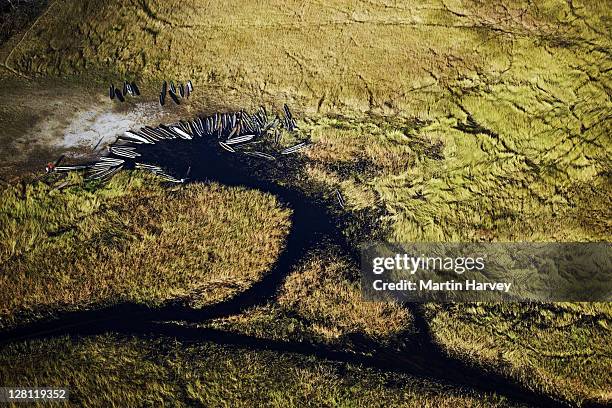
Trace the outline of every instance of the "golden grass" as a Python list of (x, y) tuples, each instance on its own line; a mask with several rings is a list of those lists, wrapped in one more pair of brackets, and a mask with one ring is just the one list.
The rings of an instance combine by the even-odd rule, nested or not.
[(346, 260), (329, 248), (325, 250), (318, 249), (306, 254), (305, 258), (291, 271), (279, 289), (275, 300), (248, 310), (241, 314), (201, 324), (202, 326), (242, 333), (259, 338), (290, 342), (301, 341), (311, 342), (351, 348), (351, 338), (358, 339), (356, 346), (364, 339), (371, 340), (379, 344), (391, 344), (399, 338), (408, 335), (412, 329), (412, 317), (408, 311), (399, 304), (370, 302), (363, 299), (358, 278), (358, 271)]
[(312, 255), (287, 278), (279, 293), (278, 304), (283, 311), (296, 314), (301, 318), (309, 321), (315, 334), (327, 340), (336, 340), (352, 333), (359, 333), (381, 340), (388, 339), (410, 327), (410, 314), (398, 304), (370, 302), (363, 300), (359, 284), (353, 280), (358, 273), (346, 261), (333, 256), (318, 253)]
[(147, 340), (109, 336), (98, 336), (75, 341), (65, 338), (14, 344), (2, 349), (0, 355), (0, 377), (5, 385), (69, 386), (72, 405), (93, 406), (254, 407), (385, 407), (478, 408), (504, 406), (503, 399), (493, 396), (466, 396), (461, 393), (426, 381), (399, 374), (389, 375), (380, 371), (356, 366), (317, 360), (311, 357), (288, 353), (282, 354), (266, 351), (254, 351), (203, 343), (185, 344), (165, 339)]
[[(262, 97), (288, 95), (304, 104), (311, 111), (331, 112), (345, 107), (351, 110), (432, 118), (453, 105), (439, 95), (446, 92), (445, 86), (458, 80), (481, 83), (487, 75), (498, 79), (503, 75), (514, 82), (513, 70), (534, 69), (548, 54), (541, 44), (542, 40), (570, 47), (577, 42), (588, 51), (568, 60), (561, 46), (553, 50), (553, 59), (564, 68), (610, 42), (605, 34), (607, 9), (574, 0), (576, 7), (584, 18), (573, 18), (569, 5), (563, 0), (550, 1), (544, 6), (521, 1), (501, 5), (473, 0), (453, 1), (407, 1), (395, 6), (374, 2), (341, 0), (323, 3), (273, 0), (264, 4), (245, 0), (235, 2), (229, 14), (225, 4), (200, 0), (84, 1), (55, 0), (51, 3), (52, 11), (42, 17), (26, 36), (17, 35), (2, 48), (0, 57), (10, 67), (28, 75), (77, 75), (89, 72), (137, 75), (143, 78), (194, 78), (200, 85), (209, 84), (249, 94), (254, 102)], [(576, 72), (564, 72), (566, 76), (575, 76)]]
[(214, 184), (190, 184), (171, 191), (150, 176), (122, 173), (113, 178), (107, 185), (91, 187), (72, 174), (73, 186), (60, 191), (43, 183), (28, 185), (25, 198), (18, 187), (3, 190), (0, 211), (0, 258), (2, 262), (0, 277), (0, 314), (5, 324), (12, 323), (13, 313), (40, 309), (77, 308), (124, 301), (155, 303), (189, 296), (192, 303), (199, 306), (222, 300), (248, 287), (266, 273), (280, 251), (289, 228), (289, 211), (281, 207), (273, 196), (238, 188), (227, 188)]
[(557, 303), (548, 305), (540, 304), (484, 304), (438, 306), (430, 305), (432, 332), (439, 343), (451, 354), (500, 371), (518, 379), (532, 388), (561, 396), (570, 401), (581, 403), (586, 400), (608, 403), (612, 402), (612, 382), (609, 375), (612, 358), (611, 354), (612, 306), (606, 303), (574, 304)]
[[(54, 12), (43, 16), (25, 37), (17, 36), (1, 49), (9, 65), (29, 75), (114, 77), (126, 75), (141, 78), (144, 97), (155, 100), (159, 78), (193, 79), (200, 90), (185, 107), (210, 108), (211, 95), (230, 106), (239, 98), (244, 108), (269, 99), (275, 104), (287, 102), (317, 119), (310, 129), (319, 145), (309, 157), (318, 165), (309, 169), (312, 180), (343, 191), (351, 209), (383, 205), (392, 240), (609, 240), (610, 139), (609, 60), (610, 37), (605, 34), (610, 10), (582, 1), (551, 0), (540, 5), (525, 1), (488, 3), (474, 0), (407, 2), (392, 6), (370, 2), (335, 1), (329, 4), (276, 1), (261, 4), (245, 1), (235, 3), (230, 17), (224, 5), (196, 0), (183, 1), (153, 0), (138, 2), (88, 0), (80, 2), (57, 0), (52, 5)], [(380, 171), (375, 178), (355, 172), (356, 181), (329, 169), (356, 161), (365, 160)], [(329, 119), (321, 116), (331, 113), (348, 115), (351, 119)], [(473, 120), (478, 126), (466, 130)]]

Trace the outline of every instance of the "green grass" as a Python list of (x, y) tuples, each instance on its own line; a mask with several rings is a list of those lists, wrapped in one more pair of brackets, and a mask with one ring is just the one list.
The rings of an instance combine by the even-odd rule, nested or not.
[(499, 397), (465, 396), (427, 381), (403, 375), (390, 375), (376, 370), (326, 361), (290, 353), (280, 354), (270, 351), (254, 351), (205, 343), (182, 343), (163, 338), (155, 340), (143, 340), (110, 336), (98, 336), (75, 341), (65, 338), (14, 344), (0, 350), (0, 376), (5, 386), (23, 384), (43, 386), (66, 386), (70, 388), (71, 405), (87, 407), (109, 406), (236, 407), (252, 407), (256, 406), (279, 407), (483, 407), (506, 406)]
[(0, 315), (3, 326), (15, 324), (15, 313), (35, 313), (52, 310), (83, 308), (124, 301), (158, 304), (166, 300), (189, 297), (191, 304), (197, 307), (223, 300), (247, 288), (267, 272), (282, 248), (284, 238), (289, 228), (289, 210), (281, 208), (274, 197), (254, 191), (237, 188), (227, 188), (214, 184), (191, 184), (170, 190), (151, 176), (125, 172), (117, 175), (108, 184), (83, 183), (79, 176), (71, 174), (67, 179), (48, 184), (41, 182), (27, 185), (25, 192), (18, 186), (1, 190), (0, 221)]
[[(365, 208), (384, 208), (383, 225), (388, 226), (388, 239), (401, 242), (424, 241), (593, 241), (610, 239), (612, 213), (607, 201), (612, 187), (608, 170), (609, 142), (604, 133), (597, 134), (603, 148), (582, 144), (576, 145), (571, 152), (590, 158), (585, 163), (565, 158), (569, 155), (555, 139), (540, 138), (538, 143), (513, 138), (512, 134), (500, 133), (499, 139), (511, 146), (514, 139), (526, 146), (513, 148), (515, 152), (505, 151), (494, 138), (484, 133), (471, 134), (455, 129), (457, 118), (421, 123), (397, 120), (378, 121), (344, 118), (315, 121), (303, 126), (317, 143), (306, 153), (310, 161), (305, 169), (309, 177), (305, 183), (321, 187), (331, 196), (336, 187), (342, 191), (350, 211), (356, 214)], [(365, 163), (365, 169), (353, 168), (356, 163)], [(529, 147), (530, 143), (540, 144), (535, 148)]]

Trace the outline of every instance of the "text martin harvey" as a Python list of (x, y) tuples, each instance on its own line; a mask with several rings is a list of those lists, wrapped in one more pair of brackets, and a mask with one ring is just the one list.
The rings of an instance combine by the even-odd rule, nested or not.
[(475, 280), (467, 280), (464, 282), (457, 282), (453, 280), (442, 282), (435, 282), (432, 280), (420, 280), (416, 281), (402, 280), (395, 282), (385, 282), (382, 280), (375, 280), (373, 283), (373, 288), (378, 291), (466, 291), (502, 291), (507, 293), (510, 289), (512, 283), (494, 282), (479, 282)]

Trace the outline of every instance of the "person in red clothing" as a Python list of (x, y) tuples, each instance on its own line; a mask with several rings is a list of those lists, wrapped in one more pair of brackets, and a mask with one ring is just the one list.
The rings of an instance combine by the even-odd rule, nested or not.
[(64, 158), (64, 155), (61, 155), (55, 163), (51, 162), (48, 162), (45, 167), (46, 174), (54, 171), (57, 166), (61, 163)]

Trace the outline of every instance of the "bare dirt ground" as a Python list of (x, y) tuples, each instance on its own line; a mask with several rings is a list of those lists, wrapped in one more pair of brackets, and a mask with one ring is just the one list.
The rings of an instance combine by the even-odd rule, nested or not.
[(4, 125), (0, 128), (1, 160), (0, 171), (6, 181), (25, 172), (42, 173), (47, 162), (53, 162), (63, 155), (69, 158), (83, 159), (104, 153), (106, 146), (127, 130), (143, 126), (169, 122), (184, 114), (180, 109), (161, 109), (154, 95), (130, 98), (123, 104), (111, 100), (104, 93), (101, 85), (92, 86), (76, 81), (56, 79), (39, 79), (31, 81), (9, 80), (1, 80), (2, 85), (7, 103), (0, 104), (0, 112)]

